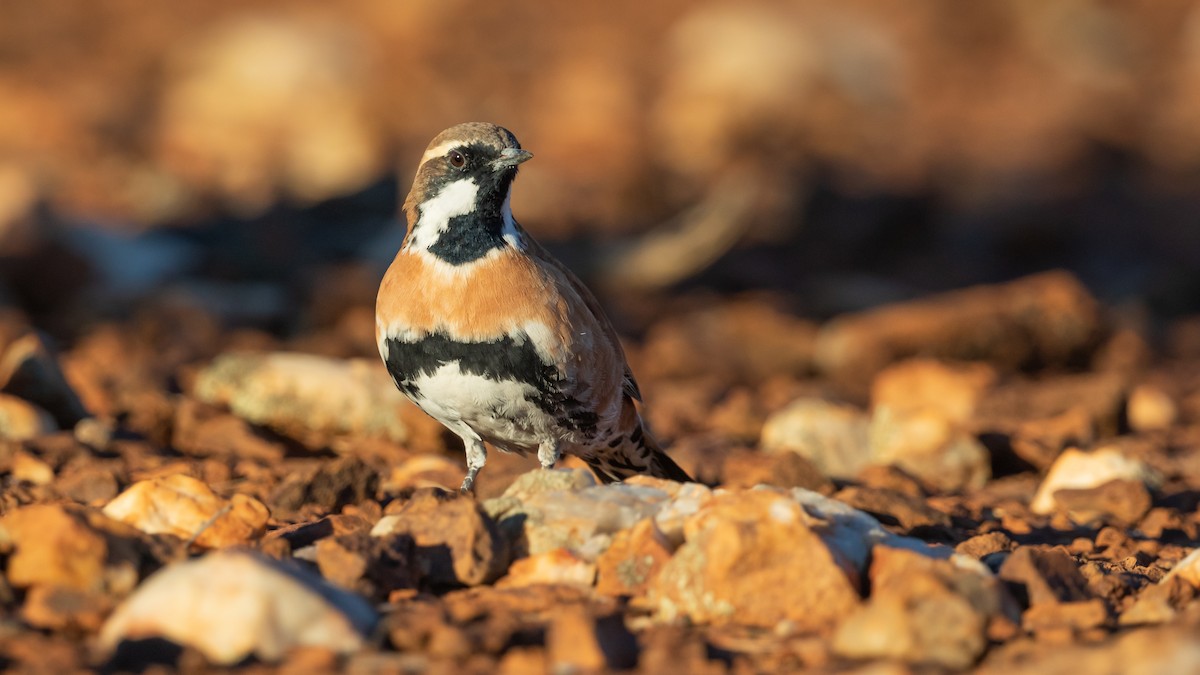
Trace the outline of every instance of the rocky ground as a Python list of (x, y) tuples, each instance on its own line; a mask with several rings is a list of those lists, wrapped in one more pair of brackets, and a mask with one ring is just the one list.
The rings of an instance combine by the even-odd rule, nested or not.
[[(17, 672), (503, 672), (1185, 673), (1199, 671), (1200, 513), (1200, 1), (890, 2), (863, 0), (512, 2), (46, 0), (6, 5), (0, 25), (0, 668)], [(421, 150), (437, 130), (473, 118), (507, 125), (533, 153), (512, 196), (517, 219), (594, 287), (624, 338), (653, 429), (697, 484), (642, 479), (601, 487), (573, 461), (552, 472), (494, 451), (472, 498), (456, 494), (465, 469), (459, 442), (397, 394), (375, 354), (373, 302), (381, 273), (403, 236), (394, 216)]]
[(1187, 672), (1200, 667), (1197, 648), (1200, 514), (1200, 323), (1173, 322), (1160, 349), (1100, 304), (1068, 273), (1050, 273), (845, 315), (819, 325), (796, 318), (763, 296), (736, 296), (665, 316), (629, 348), (654, 427), (698, 483), (684, 485), (647, 478), (602, 487), (578, 464), (543, 473), (528, 460), (493, 453), (474, 499), (456, 494), (464, 463), (458, 443), (396, 393), (372, 350), (370, 313), (349, 308), (337, 321), (285, 341), (257, 329), (228, 330), (204, 311), (163, 304), (96, 327), (59, 352), (14, 309), (0, 320), (0, 555), (2, 560), (0, 658), (11, 670), (69, 672), (94, 668), (264, 671), (310, 669), (356, 672), (934, 672), (976, 668), (983, 672)]

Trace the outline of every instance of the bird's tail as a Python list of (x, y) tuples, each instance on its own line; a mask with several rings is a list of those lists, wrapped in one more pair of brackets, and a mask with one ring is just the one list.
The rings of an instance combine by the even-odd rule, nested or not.
[(616, 437), (609, 443), (596, 450), (586, 461), (602, 483), (612, 483), (639, 474), (681, 482), (692, 482), (691, 477), (668, 456), (657, 441), (646, 429), (642, 420), (629, 401), (629, 407), (633, 412), (632, 424), (624, 426), (632, 431)]

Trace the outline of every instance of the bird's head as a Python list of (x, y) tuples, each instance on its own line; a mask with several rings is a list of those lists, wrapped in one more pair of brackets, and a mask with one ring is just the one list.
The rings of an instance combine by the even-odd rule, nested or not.
[(522, 148), (514, 135), (506, 129), (490, 123), (463, 123), (445, 130), (432, 140), (422, 157), (404, 208), (409, 227), (405, 246), (427, 250), (450, 262), (481, 253), (479, 248), (503, 238), (506, 232), (515, 228), (509, 206), (510, 189), (519, 165), (533, 156)]

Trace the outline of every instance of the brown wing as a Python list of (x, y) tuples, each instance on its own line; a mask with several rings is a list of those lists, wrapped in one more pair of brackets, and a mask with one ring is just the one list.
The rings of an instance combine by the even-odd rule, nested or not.
[(543, 263), (559, 272), (571, 285), (576, 294), (581, 298), (594, 319), (616, 351), (623, 368), (622, 391), (624, 395), (641, 403), (642, 398), (639, 386), (630, 368), (618, 335), (599, 302), (587, 286), (568, 268), (556, 259), (530, 236), (526, 235), (525, 241), (529, 255), (536, 258)]

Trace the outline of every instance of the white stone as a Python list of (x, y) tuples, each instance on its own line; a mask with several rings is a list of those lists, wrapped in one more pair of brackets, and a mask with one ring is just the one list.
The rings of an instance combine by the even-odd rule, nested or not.
[(852, 406), (838, 404), (815, 398), (804, 398), (795, 401), (769, 418), (763, 426), (760, 444), (763, 450), (770, 452), (795, 452), (809, 460), (826, 476), (838, 478), (851, 478), (870, 462), (868, 437), (869, 419), (865, 413)]
[(99, 634), (99, 645), (110, 653), (124, 640), (162, 638), (197, 649), (215, 664), (234, 664), (252, 655), (264, 661), (278, 661), (291, 649), (304, 646), (325, 648), (342, 654), (361, 648), (377, 617), (364, 599), (333, 587), (307, 571), (253, 553), (223, 550), (198, 559), (172, 564), (151, 576), (111, 615)]
[(1064, 489), (1084, 489), (1097, 487), (1116, 479), (1138, 480), (1153, 485), (1157, 479), (1152, 470), (1141, 461), (1124, 456), (1117, 448), (1109, 446), (1087, 452), (1077, 449), (1067, 449), (1056, 459), (1039, 488), (1031, 504), (1032, 511), (1041, 514), (1051, 513), (1056, 509), (1055, 492)]

